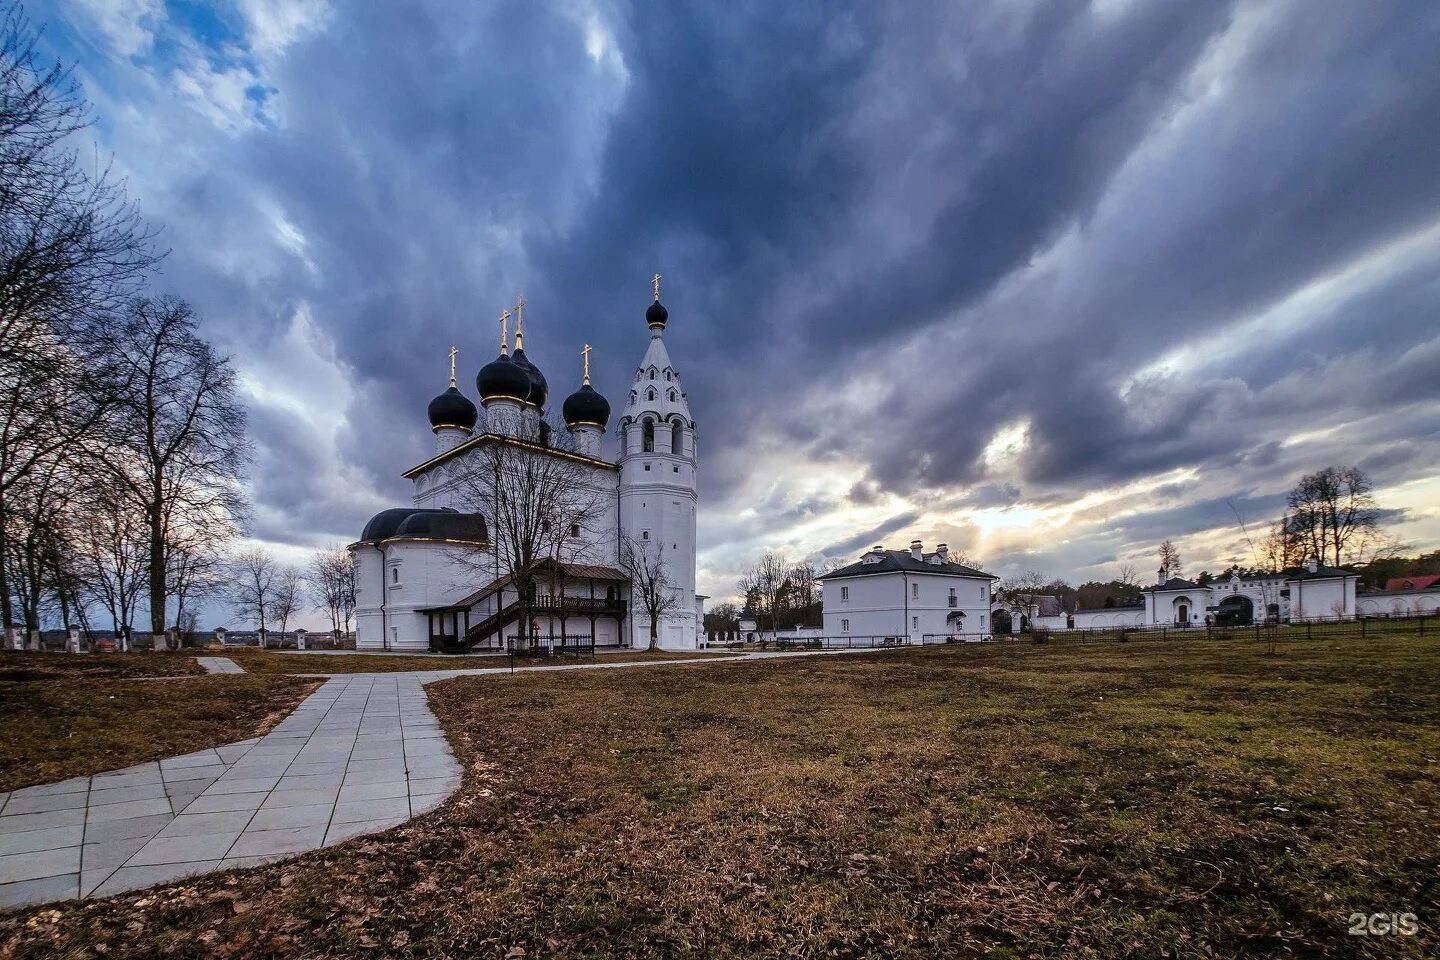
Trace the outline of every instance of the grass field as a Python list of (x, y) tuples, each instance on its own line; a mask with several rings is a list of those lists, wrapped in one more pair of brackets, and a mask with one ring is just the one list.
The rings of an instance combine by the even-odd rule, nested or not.
[[(248, 648), (229, 648), (223, 653), (251, 673), (273, 675), (344, 673), (398, 672), (500, 668), (510, 666), (509, 657), (494, 655), (458, 655), (350, 654), (338, 653), (310, 654)], [(516, 657), (516, 667), (555, 665), (578, 663), (630, 663), (663, 660), (721, 657), (726, 654), (702, 651), (691, 652), (645, 651), (598, 653), (595, 658), (564, 655), (535, 659)]]
[(28, 679), (12, 679), (20, 671), (0, 673), (0, 791), (102, 772), (253, 737), (265, 730), (296, 705), (317, 684), (292, 678), (220, 676), (151, 680), (87, 675), (53, 676), (65, 664), (93, 661), (142, 670), (144, 657), (194, 664), (194, 659), (176, 654), (139, 654), (76, 656), (36, 654), (57, 666), (42, 665), (22, 674)]
[(56, 679), (169, 677), (199, 675), (205, 673), (191, 653), (168, 652), (91, 653), (76, 654), (0, 651), (0, 682)]
[[(1102, 957), (1437, 956), (1440, 844), (1440, 645), (1435, 638), (1378, 639), (1365, 644), (1286, 644), (1275, 657), (1246, 642), (937, 648), (811, 660), (450, 680), (429, 689), (468, 775), (459, 794), (438, 811), (387, 833), (282, 863), (106, 901), (0, 917), (0, 956), (31, 957), (146, 956), (649, 956)], [(1414, 912), (1419, 936), (1348, 936), (1350, 913)]]

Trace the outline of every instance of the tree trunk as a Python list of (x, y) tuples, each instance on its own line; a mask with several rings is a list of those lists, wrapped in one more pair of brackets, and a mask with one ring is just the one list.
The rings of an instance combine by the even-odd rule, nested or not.
[(0, 620), (3, 620), (3, 629), (7, 631), (14, 626), (12, 597), (9, 585), (8, 566), (9, 547), (7, 534), (6, 513), (3, 492), (0, 492)]
[(164, 531), (162, 523), (162, 490), (158, 476), (151, 482), (151, 502), (149, 511), (149, 588), (151, 633), (163, 634), (165, 630), (166, 598), (167, 593)]
[(650, 614), (650, 629), (649, 650), (654, 651), (658, 650), (658, 617), (653, 613)]

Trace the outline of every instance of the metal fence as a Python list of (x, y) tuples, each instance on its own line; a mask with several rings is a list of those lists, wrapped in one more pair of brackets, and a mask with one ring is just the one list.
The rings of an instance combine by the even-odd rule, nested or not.
[(763, 637), (751, 642), (710, 643), (709, 649), (765, 650), (867, 649), (922, 646), (1110, 642), (1179, 642), (1236, 639), (1271, 643), (1315, 639), (1363, 639), (1388, 636), (1440, 636), (1440, 615), (1354, 619), (1318, 618), (1286, 623), (1243, 626), (1123, 626), (1089, 629), (1056, 629), (1036, 628), (1024, 633), (923, 634), (919, 638), (900, 635), (833, 635), (794, 637)]

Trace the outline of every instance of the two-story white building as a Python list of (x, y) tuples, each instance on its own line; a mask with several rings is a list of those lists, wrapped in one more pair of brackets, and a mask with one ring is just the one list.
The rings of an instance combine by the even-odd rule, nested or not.
[(856, 562), (817, 578), (823, 583), (822, 603), (825, 636), (905, 639), (918, 644), (927, 636), (985, 635), (992, 629), (989, 619), (994, 581), (997, 577), (950, 560), (947, 544), (940, 544), (934, 553), (925, 553), (918, 539), (905, 551), (874, 547)]

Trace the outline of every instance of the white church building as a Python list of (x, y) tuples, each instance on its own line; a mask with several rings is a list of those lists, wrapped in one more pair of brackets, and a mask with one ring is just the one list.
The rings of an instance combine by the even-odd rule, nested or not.
[(816, 578), (822, 583), (823, 632), (825, 636), (896, 640), (921, 644), (925, 637), (988, 633), (994, 576), (950, 560), (947, 544), (939, 544), (934, 552), (926, 553), (918, 539), (905, 551), (876, 546), (856, 562)]
[[(402, 473), (413, 485), (412, 506), (385, 509), (371, 519), (350, 549), (357, 563), (356, 647), (366, 650), (474, 652), (549, 645), (593, 643), (597, 649), (649, 646), (652, 624), (625, 556), (649, 558), (645, 566), (662, 571), (668, 599), (655, 627), (659, 647), (669, 650), (697, 649), (703, 612), (696, 586), (697, 441), (686, 395), (664, 339), (669, 313), (660, 302), (658, 274), (645, 317), (650, 336), (618, 424), (619, 458), (609, 459), (602, 448), (611, 413), (609, 402), (589, 383), (589, 346), (583, 352), (583, 382), (561, 405), (565, 434), (556, 436), (545, 419), (549, 408), (548, 381), (524, 352), (524, 298), (516, 304), (515, 353), (508, 351), (508, 311), (501, 316), (500, 354), (475, 377), (480, 409), (458, 389), (452, 347), (450, 385), (427, 408), (436, 454)], [(567, 506), (524, 510), (526, 491), (551, 489)], [(507, 571), (532, 571), (526, 604)]]

